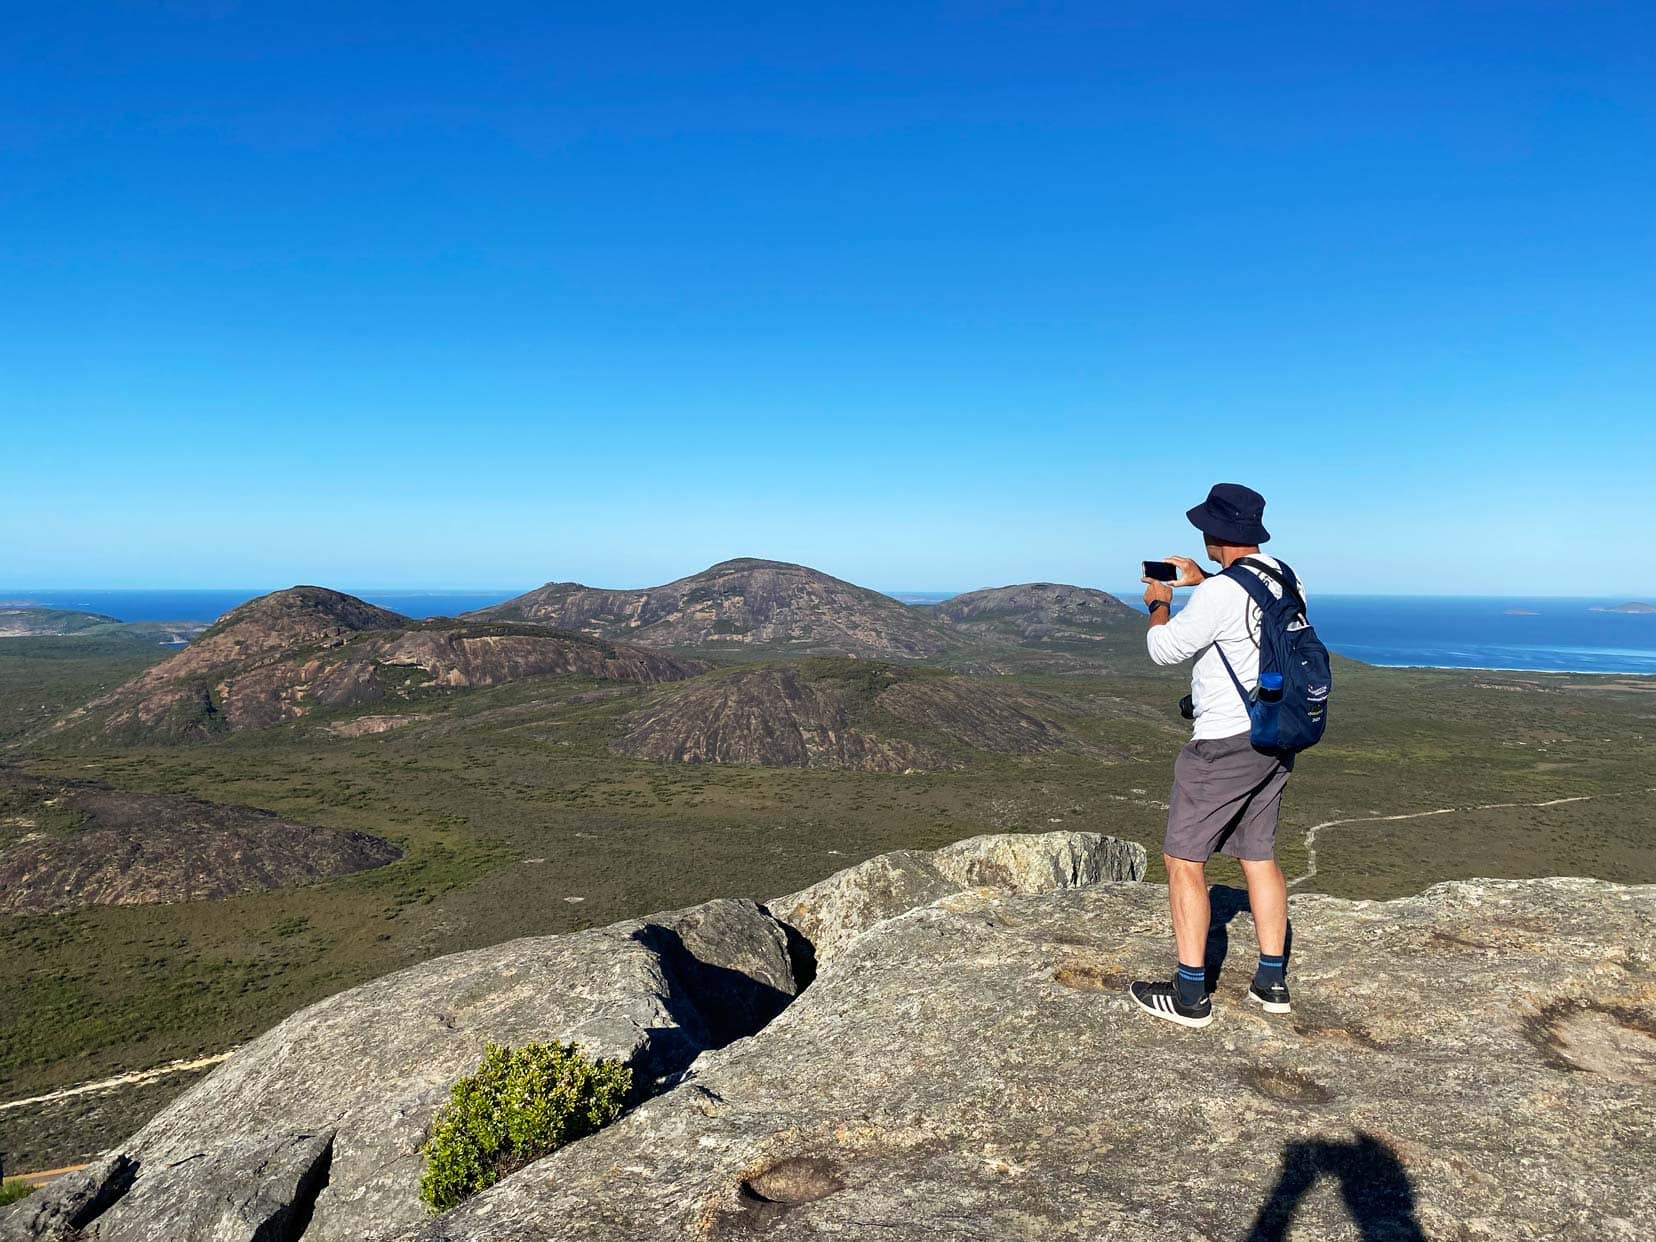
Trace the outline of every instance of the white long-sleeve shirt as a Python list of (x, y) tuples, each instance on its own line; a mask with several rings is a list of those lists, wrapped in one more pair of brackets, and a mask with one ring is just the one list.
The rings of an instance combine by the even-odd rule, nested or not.
[[(1227, 738), (1250, 731), (1248, 711), (1217, 652), (1221, 646), (1244, 689), (1251, 692), (1258, 683), (1260, 610), (1241, 584), (1223, 575), (1213, 575), (1193, 589), (1186, 605), (1164, 625), (1149, 628), (1147, 635), (1148, 654), (1157, 665), (1172, 665), (1199, 655), (1192, 669), (1192, 696), (1195, 712), (1193, 735), (1195, 739)], [(1260, 577), (1274, 596), (1281, 596), (1281, 587), (1269, 576), (1243, 566)], [(1249, 555), (1278, 568), (1274, 557), (1256, 553)], [(1303, 582), (1295, 581), (1304, 600)]]

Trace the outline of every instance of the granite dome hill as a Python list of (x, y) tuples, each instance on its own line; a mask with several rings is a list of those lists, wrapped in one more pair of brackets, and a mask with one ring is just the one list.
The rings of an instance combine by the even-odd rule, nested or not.
[(180, 739), (264, 727), (309, 716), (320, 710), (414, 701), (454, 689), (495, 685), (532, 676), (575, 674), (609, 680), (649, 683), (690, 676), (696, 668), (659, 653), (544, 627), (439, 618), (419, 622), (334, 590), (302, 585), (257, 598), (227, 613), (189, 647), (57, 722), (54, 730)]
[(938, 655), (952, 644), (952, 636), (927, 616), (887, 596), (797, 564), (740, 557), (663, 585), (637, 590), (598, 589), (571, 582), (550, 583), (495, 606), (468, 614), (466, 618), (546, 624), (591, 635), (668, 648), (774, 648), (800, 654), (833, 654), (915, 660)]
[(754, 764), (777, 767), (843, 768), (870, 771), (937, 770), (960, 767), (970, 751), (1028, 754), (1057, 749), (1073, 742), (1069, 732), (1054, 719), (1065, 707), (1045, 694), (988, 680), (881, 662), (811, 659), (713, 674), (658, 690), (650, 701), (628, 716), (612, 750), (661, 762)]
[(957, 631), (983, 639), (1030, 643), (1092, 642), (1121, 634), (1125, 627), (1142, 624), (1142, 614), (1106, 592), (1072, 585), (1039, 582), (984, 589), (962, 594), (922, 609)]
[(0, 768), (0, 915), (50, 914), (91, 905), (126, 905), (196, 901), (306, 884), (390, 864), (402, 855), (396, 846), (371, 834), (303, 824), (254, 808), (173, 795), (122, 791), (89, 781), (41, 778)]

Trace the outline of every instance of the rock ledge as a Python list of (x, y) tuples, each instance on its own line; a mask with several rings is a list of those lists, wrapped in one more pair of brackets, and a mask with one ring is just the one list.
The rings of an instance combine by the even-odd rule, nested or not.
[(420, 964), (313, 1004), (251, 1042), (94, 1166), (59, 1180), (0, 1217), (0, 1242), (77, 1237), (113, 1242), (144, 1237), (225, 1242), (368, 1239), (421, 1222), (419, 1146), (454, 1080), (476, 1067), (485, 1044), (571, 1039), (595, 1054), (630, 1061), (642, 1098), (677, 1084), (698, 1056), (760, 1032), (806, 988), (818, 967), (811, 937), (821, 936), (829, 958), (886, 919), (943, 897), (977, 899), (1143, 875), (1143, 848), (1091, 833), (971, 838), (931, 855), (908, 851), (896, 868), (914, 882), (901, 892), (888, 882), (893, 869), (864, 863), (822, 883), (820, 911), (797, 893), (781, 916), (749, 900), (729, 899), (568, 935), (521, 939)]

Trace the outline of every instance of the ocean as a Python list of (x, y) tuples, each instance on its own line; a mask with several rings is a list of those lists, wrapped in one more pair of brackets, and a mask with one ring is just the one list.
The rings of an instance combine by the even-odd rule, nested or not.
[[(1377, 665), (1656, 674), (1656, 615), (1601, 611), (1625, 600), (1615, 598), (1394, 596), (1312, 595), (1311, 618), (1326, 643), (1337, 653)], [(260, 592), (252, 590), (0, 590), (0, 605), (24, 603), (102, 613), (127, 621), (212, 620)], [(455, 614), (497, 603), (518, 592), (504, 589), (496, 591), (353, 591), (367, 601), (416, 618)], [(945, 592), (891, 592), (909, 602), (935, 602), (949, 597)], [(1137, 607), (1142, 589), (1126, 589), (1116, 594)]]
[[(1309, 603), (1310, 619), (1329, 649), (1354, 659), (1381, 666), (1464, 668), (1656, 675), (1656, 615), (1603, 611), (1627, 600), (1623, 598), (1312, 595)], [(1142, 589), (1120, 597), (1141, 607)]]
[(1313, 596), (1309, 604), (1310, 618), (1328, 647), (1344, 655), (1376, 665), (1656, 674), (1656, 615), (1606, 611), (1626, 598)]

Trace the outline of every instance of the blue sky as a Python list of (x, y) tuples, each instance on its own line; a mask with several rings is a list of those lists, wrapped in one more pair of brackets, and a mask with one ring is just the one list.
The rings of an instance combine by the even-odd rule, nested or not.
[(523, 586), (554, 578), (642, 586), (739, 554), (798, 560), (876, 587), (947, 590), (1039, 578), (1120, 586), (1139, 557), (1198, 550), (1181, 513), (1220, 478), (1265, 491), (1274, 544), (1316, 590), (1656, 595), (1648, 513), (1656, 464), (1656, 7), (1633, 4), (775, 4), (104, 4), (19, 6), (0, 46), (0, 586)]

